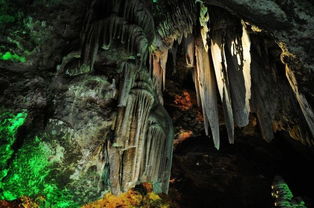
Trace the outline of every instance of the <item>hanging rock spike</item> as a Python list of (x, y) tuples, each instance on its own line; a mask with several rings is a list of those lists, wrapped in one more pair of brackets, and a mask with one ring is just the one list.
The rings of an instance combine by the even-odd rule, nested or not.
[(311, 132), (311, 133), (314, 138), (314, 113), (312, 109), (305, 96), (299, 91), (299, 87), (296, 80), (295, 76), (292, 70), (286, 65), (286, 76), (292, 89), (294, 92), (296, 97), (304, 116), (307, 123)]
[(158, 50), (156, 51), (151, 55), (153, 60), (152, 59), (153, 65), (152, 63), (153, 69), (153, 79), (154, 85), (158, 95), (160, 102), (163, 103), (163, 90), (165, 90), (166, 78), (166, 66), (168, 58), (168, 50), (169, 49), (165, 48), (162, 50)]
[(233, 111), (235, 123), (240, 127), (246, 126), (249, 122), (250, 105), (251, 93), (251, 67), (250, 40), (246, 30), (244, 26), (240, 29), (240, 24), (236, 24), (236, 25), (229, 29), (227, 28), (225, 51), (227, 62), (227, 69), (230, 86), (230, 90), (231, 94)]
[(208, 127), (210, 126), (214, 143), (216, 149), (220, 148), (219, 123), (217, 98), (216, 79), (214, 74), (214, 70), (210, 61), (209, 55), (204, 46), (201, 38), (197, 38), (195, 42), (196, 71), (194, 71), (195, 83), (198, 95), (197, 96), (200, 100), (204, 116), (204, 122), (205, 130), (207, 135), (209, 134)]
[(213, 34), (211, 42), (211, 51), (213, 63), (215, 71), (216, 78), (218, 89), (223, 106), (225, 120), (228, 134), (229, 141), (232, 145), (234, 142), (234, 121), (233, 116), (232, 105), (230, 95), (230, 90), (229, 81), (227, 75), (227, 68), (226, 57), (224, 49), (225, 42), (224, 44), (222, 33), (218, 31), (217, 31)]
[(193, 35), (189, 35), (188, 37), (184, 39), (184, 47), (186, 63), (186, 66), (190, 68), (195, 66), (195, 46), (194, 37)]

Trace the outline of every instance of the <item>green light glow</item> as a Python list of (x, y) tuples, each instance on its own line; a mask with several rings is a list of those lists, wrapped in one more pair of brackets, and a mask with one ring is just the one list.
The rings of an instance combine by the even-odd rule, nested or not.
[(56, 208), (79, 207), (73, 200), (72, 194), (67, 189), (60, 189), (51, 176), (53, 168), (53, 163), (48, 159), (52, 154), (52, 148), (43, 139), (36, 137), (30, 141), (25, 141), (25, 143), (15, 154), (14, 161), (10, 163), (9, 167), (5, 167), (8, 159), (12, 157), (13, 151), (10, 147), (15, 140), (15, 135), (18, 129), (25, 121), (27, 114), (25, 113), (20, 113), (15, 116), (9, 113), (6, 113), (0, 116), (1, 120), (1, 125), (0, 129), (1, 137), (1, 144), (7, 143), (8, 148), (1, 149), (1, 157), (2, 167), (0, 171), (0, 200), (14, 200), (24, 196), (35, 198), (39, 196), (44, 196), (45, 200), (41, 202), (40, 207), (45, 208), (51, 207)]
[(15, 54), (11, 54), (10, 52), (5, 52), (7, 53), (2, 54), (4, 53), (0, 53), (0, 60), (8, 61), (8, 60), (20, 62), (24, 62), (22, 63), (26, 62), (26, 58)]
[(7, 175), (7, 171), (5, 169), (6, 164), (8, 159), (12, 157), (13, 151), (11, 147), (15, 141), (15, 136), (17, 131), (19, 127), (23, 125), (26, 119), (27, 115), (27, 113), (18, 113), (18, 114), (14, 116), (13, 114), (7, 112), (0, 115), (0, 171), (0, 180)]
[(275, 200), (275, 206), (278, 207), (300, 208), (307, 208), (304, 201), (297, 200), (293, 200), (294, 198), (293, 194), (290, 189), (288, 185), (282, 178), (278, 177), (277, 177), (275, 182), (273, 183), (272, 188), (272, 196)]

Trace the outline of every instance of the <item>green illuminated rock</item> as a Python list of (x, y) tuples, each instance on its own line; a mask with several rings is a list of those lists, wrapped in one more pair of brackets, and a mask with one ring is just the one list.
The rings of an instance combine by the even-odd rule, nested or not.
[(16, 54), (12, 54), (9, 52), (5, 52), (7, 53), (2, 54), (4, 53), (0, 53), (0, 60), (8, 61), (9, 60), (17, 62), (24, 62), (22, 63), (26, 62), (26, 58), (18, 55)]
[(15, 136), (17, 131), (19, 127), (23, 125), (26, 119), (27, 115), (27, 113), (18, 113), (17, 115), (13, 115), (13, 114), (7, 112), (0, 115), (0, 171), (0, 179), (7, 174), (4, 173), (6, 172), (4, 169), (8, 160), (9, 159), (10, 159), (13, 153), (13, 151), (11, 147), (15, 141), (16, 137)]
[(12, 145), (16, 139), (15, 135), (19, 127), (24, 124), (28, 113), (19, 113), (15, 115), (8, 113), (1, 114), (1, 125), (0, 129), (1, 137), (1, 155), (0, 159), (1, 163), (0, 180), (0, 200), (14, 200), (24, 196), (28, 196), (33, 197), (42, 196), (46, 199), (42, 202), (41, 207), (54, 207), (58, 208), (71, 207), (79, 207), (73, 200), (73, 195), (65, 188), (60, 188), (52, 176), (54, 170), (53, 165), (58, 162), (58, 158), (52, 157), (56, 151), (52, 144), (46, 143), (43, 139), (36, 137), (30, 141), (26, 141), (24, 145), (14, 154), (14, 158), (8, 166), (7, 162), (13, 155)]

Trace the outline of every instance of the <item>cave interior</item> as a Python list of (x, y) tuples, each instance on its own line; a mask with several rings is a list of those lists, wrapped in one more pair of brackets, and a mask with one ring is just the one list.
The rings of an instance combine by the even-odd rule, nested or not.
[(314, 170), (310, 167), (314, 162), (314, 86), (314, 3), (310, 0), (222, 0), (15, 0), (0, 0), (0, 207), (45, 208), (139, 207), (148, 208), (206, 208), (210, 207), (221, 208), (264, 208), (269, 207), (292, 208), (314, 208)]

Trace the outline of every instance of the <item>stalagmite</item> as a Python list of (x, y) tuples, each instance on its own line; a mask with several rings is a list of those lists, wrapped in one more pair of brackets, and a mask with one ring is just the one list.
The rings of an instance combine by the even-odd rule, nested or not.
[(220, 96), (223, 106), (224, 113), (225, 119), (228, 135), (229, 141), (231, 144), (234, 143), (234, 123), (232, 107), (230, 93), (230, 89), (227, 69), (227, 65), (225, 51), (224, 49), (225, 45), (223, 38), (223, 33), (219, 32), (220, 31), (216, 31), (213, 34), (211, 42), (211, 51), (213, 62), (213, 63), (215, 70), (216, 79)]
[(217, 95), (216, 83), (215, 79), (214, 70), (210, 62), (209, 55), (204, 46), (200, 38), (195, 41), (196, 70), (194, 75), (195, 79), (195, 83), (199, 99), (202, 106), (204, 116), (204, 120), (205, 130), (207, 135), (209, 134), (208, 129), (209, 125), (211, 130), (213, 138), (214, 143), (216, 148), (219, 149), (220, 145), (219, 130), (219, 120), (218, 116)]

